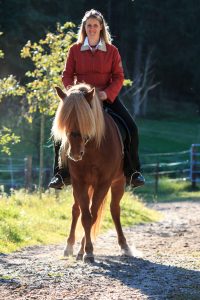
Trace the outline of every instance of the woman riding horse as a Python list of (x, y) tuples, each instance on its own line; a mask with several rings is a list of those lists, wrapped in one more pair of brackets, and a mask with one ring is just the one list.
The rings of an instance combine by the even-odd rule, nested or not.
[(60, 88), (57, 88), (57, 93), (62, 100), (57, 110), (52, 129), (52, 133), (55, 141), (61, 141), (61, 148), (62, 164), (67, 163), (70, 173), (74, 199), (74, 204), (72, 210), (72, 220), (71, 227), (64, 256), (73, 255), (73, 248), (75, 241), (75, 232), (77, 221), (81, 211), (81, 219), (84, 230), (84, 236), (82, 239), (81, 246), (76, 259), (83, 259), (87, 262), (94, 262), (92, 238), (92, 232), (96, 232), (103, 209), (108, 191), (111, 190), (111, 201), (110, 205), (111, 213), (117, 232), (118, 238), (118, 242), (123, 254), (130, 256), (132, 255), (131, 251), (128, 246), (121, 226), (120, 217), (120, 201), (124, 192), (125, 182), (125, 178), (123, 170), (123, 149), (117, 127), (110, 115), (103, 111), (102, 102), (95, 93), (95, 89), (85, 84), (79, 84), (71, 87), (65, 94)]
[[(125, 175), (127, 179), (127, 183), (133, 187), (137, 187), (143, 185), (145, 181), (144, 178), (140, 172), (140, 163), (138, 153), (138, 130), (134, 121), (124, 106), (117, 97), (120, 90), (123, 84), (124, 76), (120, 54), (115, 46), (111, 44), (111, 39), (107, 25), (101, 13), (93, 9), (85, 13), (79, 30), (77, 43), (70, 48), (63, 73), (62, 80), (65, 87), (67, 88), (77, 82), (84, 82), (97, 88), (99, 98), (103, 103), (104, 107), (111, 109), (115, 113), (119, 115), (126, 123), (129, 129), (130, 135), (130, 145), (124, 145), (127, 152), (128, 164), (125, 170)], [(68, 167), (58, 167), (58, 161), (60, 145), (59, 142), (55, 146), (55, 152), (54, 175), (48, 187), (50, 187), (59, 189), (70, 182)]]

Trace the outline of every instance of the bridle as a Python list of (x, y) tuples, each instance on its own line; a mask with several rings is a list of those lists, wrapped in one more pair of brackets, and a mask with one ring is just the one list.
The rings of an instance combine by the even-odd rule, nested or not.
[(70, 136), (74, 138), (80, 137), (78, 138), (80, 138), (84, 141), (84, 145), (85, 145), (89, 142), (90, 138), (86, 135), (82, 137), (82, 136), (79, 131), (72, 131), (68, 133), (67, 134), (68, 138)]

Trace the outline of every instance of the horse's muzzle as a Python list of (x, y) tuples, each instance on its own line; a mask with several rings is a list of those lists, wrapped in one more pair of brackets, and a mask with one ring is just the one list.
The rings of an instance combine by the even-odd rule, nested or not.
[(68, 157), (70, 157), (68, 158), (76, 162), (82, 160), (84, 153), (84, 152), (79, 153), (81, 154), (75, 154), (69, 153)]

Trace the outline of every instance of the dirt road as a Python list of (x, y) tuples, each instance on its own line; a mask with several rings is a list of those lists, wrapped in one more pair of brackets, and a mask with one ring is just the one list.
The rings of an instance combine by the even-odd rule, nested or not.
[(64, 245), (26, 248), (25, 250), (8, 255), (0, 254), (0, 300), (20, 299), (59, 300), (63, 299), (94, 300), (104, 300), (114, 299), (121, 300), (138, 299), (165, 300), (169, 299), (176, 300), (200, 300), (200, 202), (178, 202), (176, 203), (154, 204), (153, 208), (159, 210), (164, 215), (163, 220), (157, 223), (136, 226), (125, 230), (126, 237), (130, 245), (134, 245), (137, 257), (127, 258), (121, 257), (117, 244), (115, 231), (110, 231), (97, 239), (95, 246), (96, 262), (91, 265), (76, 261), (74, 257), (66, 259), (62, 257)]

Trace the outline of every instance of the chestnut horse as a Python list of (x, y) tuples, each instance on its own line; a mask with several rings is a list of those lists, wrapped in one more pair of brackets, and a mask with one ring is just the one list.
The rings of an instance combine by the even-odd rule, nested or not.
[(122, 228), (120, 220), (120, 201), (124, 193), (125, 183), (125, 177), (123, 171), (123, 149), (118, 130), (113, 120), (108, 114), (103, 111), (102, 104), (95, 92), (95, 89), (86, 84), (80, 84), (72, 86), (64, 93), (58, 86), (56, 89), (57, 93), (61, 100), (55, 116), (52, 129), (52, 133), (55, 141), (61, 141), (62, 156), (61, 163), (67, 163), (69, 169), (73, 191), (74, 203), (72, 210), (72, 219), (71, 228), (64, 254), (66, 256), (73, 254), (73, 246), (75, 242), (75, 230), (78, 218), (81, 212), (81, 220), (84, 230), (84, 234), (78, 254), (76, 259), (84, 259), (85, 262), (93, 262), (94, 260), (92, 239), (91, 236), (92, 229), (99, 221), (102, 209), (104, 205), (107, 193), (111, 188), (111, 200), (110, 207), (111, 213), (116, 229), (118, 237), (118, 242), (121, 248), (123, 254), (130, 256), (131, 252), (127, 244)]

